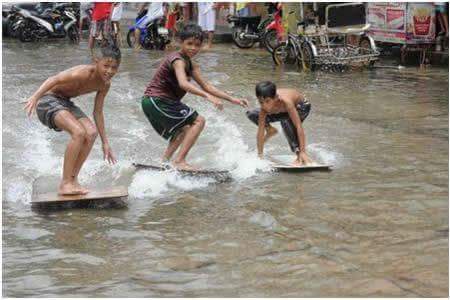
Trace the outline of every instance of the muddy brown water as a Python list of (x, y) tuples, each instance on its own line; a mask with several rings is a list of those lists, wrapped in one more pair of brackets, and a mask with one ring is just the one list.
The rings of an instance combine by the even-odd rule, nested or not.
[[(133, 170), (132, 162), (148, 163), (158, 159), (166, 145), (150, 126), (141, 110), (139, 99), (164, 53), (158, 52), (135, 53), (125, 48), (119, 74), (115, 77), (104, 108), (107, 133), (119, 163), (112, 167), (102, 161), (101, 143), (97, 141), (81, 176), (82, 183), (92, 186), (122, 184), (129, 186), (128, 209), (70, 209), (43, 213), (30, 210), (33, 181), (46, 175), (56, 181), (61, 171), (62, 155), (69, 137), (44, 128), (35, 117), (26, 119), (22, 104), (48, 76), (73, 65), (89, 63), (86, 41), (76, 46), (59, 41), (25, 45), (13, 40), (3, 40), (2, 134), (3, 295), (9, 297), (393, 297), (448, 297), (448, 68), (431, 68), (424, 71), (411, 67), (402, 70), (382, 69), (341, 73), (299, 73), (294, 69), (276, 70), (266, 52), (256, 49), (245, 51), (226, 45), (218, 45), (213, 51), (202, 53), (195, 59), (201, 66), (204, 77), (220, 88), (250, 100), (255, 108), (254, 85), (261, 80), (273, 80), (280, 86), (295, 87), (303, 91), (312, 104), (312, 112), (304, 123), (309, 151), (317, 160), (334, 165), (333, 172), (297, 174), (271, 172), (266, 163), (255, 158), (256, 127), (247, 120), (243, 109), (226, 103), (224, 112), (217, 112), (209, 103), (195, 96), (187, 95), (185, 101), (206, 118), (206, 127), (189, 157), (196, 165), (231, 170), (234, 181), (221, 184), (205, 178), (183, 178), (175, 174)], [(287, 143), (281, 133), (265, 147), (269, 155), (290, 155)], [(93, 110), (93, 96), (83, 96), (76, 101), (87, 114)]]

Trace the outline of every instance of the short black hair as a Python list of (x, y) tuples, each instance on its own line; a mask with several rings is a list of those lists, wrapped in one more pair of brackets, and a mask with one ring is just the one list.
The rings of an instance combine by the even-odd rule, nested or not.
[(269, 81), (262, 81), (257, 84), (255, 88), (256, 96), (258, 98), (264, 98), (268, 97), (272, 98), (275, 97), (276, 93), (276, 86), (273, 82)]
[(190, 38), (194, 38), (200, 40), (200, 42), (203, 42), (203, 32), (200, 26), (196, 24), (192, 23), (190, 23), (185, 26), (184, 27), (180, 33), (180, 37), (181, 41), (183, 41)]
[(121, 61), (121, 52), (119, 48), (117, 46), (115, 41), (113, 40), (107, 40), (107, 42), (103, 45), (102, 45), (100, 49), (101, 54), (100, 58), (111, 58), (119, 62)]

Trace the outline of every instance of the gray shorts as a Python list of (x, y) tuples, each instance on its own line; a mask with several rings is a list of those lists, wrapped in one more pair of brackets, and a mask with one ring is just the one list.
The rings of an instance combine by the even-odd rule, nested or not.
[(55, 125), (54, 121), (55, 113), (61, 110), (66, 110), (70, 112), (77, 120), (83, 118), (87, 118), (86, 114), (68, 98), (51, 94), (47, 94), (40, 99), (36, 108), (38, 118), (44, 125), (56, 131), (63, 131)]

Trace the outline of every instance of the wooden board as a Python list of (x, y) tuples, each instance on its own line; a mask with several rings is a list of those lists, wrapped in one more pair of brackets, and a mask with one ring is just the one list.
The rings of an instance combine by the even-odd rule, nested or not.
[(320, 164), (316, 162), (315, 161), (313, 165), (297, 166), (292, 166), (288, 161), (292, 162), (295, 158), (289, 159), (288, 160), (286, 156), (277, 156), (270, 158), (272, 165), (272, 166), (276, 171), (297, 172), (320, 171), (330, 171), (331, 165), (321, 164)]
[(76, 202), (86, 200), (105, 200), (105, 201), (119, 198), (128, 197), (128, 191), (127, 187), (123, 186), (114, 186), (116, 187), (102, 188), (104, 189), (87, 188), (91, 191), (85, 195), (59, 195), (56, 191), (52, 192), (40, 193), (33, 193), (32, 200), (32, 204), (54, 203), (69, 202)]
[(200, 170), (191, 171), (187, 170), (178, 170), (166, 167), (159, 166), (155, 165), (135, 163), (133, 163), (133, 166), (138, 169), (143, 169), (159, 171), (172, 171), (174, 170), (184, 176), (208, 177), (214, 178), (218, 181), (223, 182), (231, 181), (232, 177), (229, 171), (225, 170), (206, 169)]
[[(191, 171), (192, 170), (178, 170), (174, 169), (178, 172), (193, 175), (207, 175), (224, 174), (229, 175), (229, 171), (223, 170), (207, 169)], [(153, 165), (141, 164), (137, 163), (133, 163), (133, 167), (134, 166), (139, 169), (150, 169), (160, 171), (166, 171), (173, 170), (173, 169), (165, 167)]]
[(329, 171), (331, 166), (318, 164), (305, 166), (293, 166), (285, 165), (273, 164), (272, 167), (279, 171), (296, 172), (316, 171)]

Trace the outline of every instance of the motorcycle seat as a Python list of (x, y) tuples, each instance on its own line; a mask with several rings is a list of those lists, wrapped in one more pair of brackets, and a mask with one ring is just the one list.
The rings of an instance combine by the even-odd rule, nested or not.
[(239, 17), (239, 21), (241, 22), (248, 23), (259, 23), (261, 19), (261, 16), (252, 16), (248, 17)]

